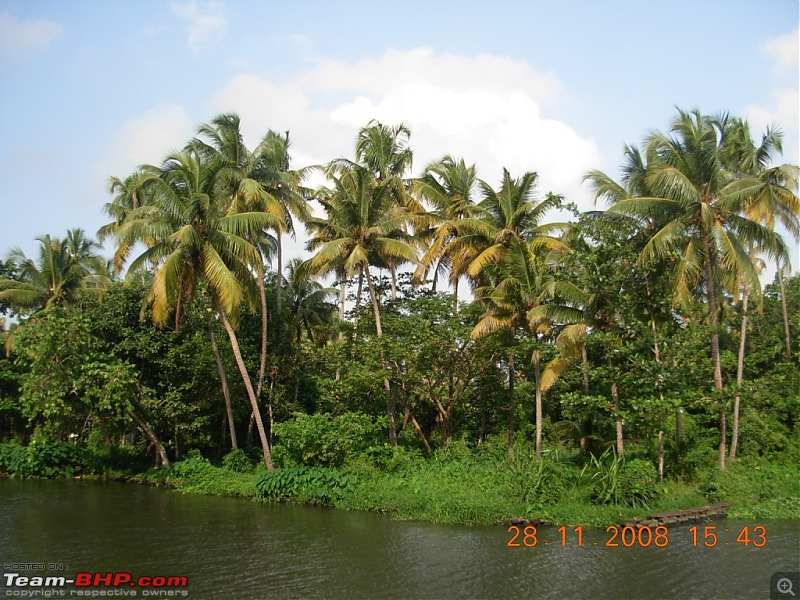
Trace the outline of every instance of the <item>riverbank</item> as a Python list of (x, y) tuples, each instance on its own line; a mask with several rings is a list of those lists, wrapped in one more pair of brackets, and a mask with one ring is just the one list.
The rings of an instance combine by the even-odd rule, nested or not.
[(514, 516), (545, 520), (556, 524), (604, 527), (624, 520), (646, 518), (649, 514), (689, 509), (713, 503), (727, 503), (729, 519), (800, 519), (800, 488), (795, 469), (776, 461), (739, 460), (721, 474), (712, 467), (692, 481), (666, 481), (660, 485), (645, 461), (633, 459), (623, 463), (611, 457), (581, 466), (573, 456), (549, 452), (540, 463), (523, 446), (514, 463), (472, 451), (457, 451), (427, 459), (397, 455), (389, 464), (360, 460), (339, 468), (288, 466), (269, 473), (259, 467), (251, 471), (241, 464), (238, 470), (216, 466), (196, 456), (175, 464), (171, 472), (149, 472), (148, 480), (173, 485), (178, 492), (245, 497), (261, 501), (321, 505), (387, 514), (393, 519), (427, 521), (432, 523), (478, 525), (498, 524)]
[(647, 517), (651, 513), (685, 510), (713, 503), (727, 503), (729, 519), (800, 519), (800, 487), (795, 466), (780, 458), (740, 459), (721, 472), (711, 465), (691, 479), (658, 483), (653, 464), (642, 458), (619, 459), (609, 452), (587, 461), (566, 451), (547, 451), (539, 462), (529, 446), (520, 443), (514, 463), (509, 462), (500, 443), (477, 449), (456, 443), (428, 458), (407, 450), (381, 448), (354, 458), (336, 468), (287, 464), (271, 473), (256, 465), (242, 450), (231, 452), (216, 466), (196, 452), (173, 464), (171, 469), (142, 469), (140, 462), (121, 467), (125, 460), (98, 457), (90, 452), (55, 444), (26, 447), (13, 444), (0, 444), (0, 472), (18, 477), (73, 477), (113, 479), (173, 488), (180, 493), (241, 497), (260, 501), (320, 505), (386, 514), (397, 520), (416, 520), (444, 524), (484, 525), (501, 523), (512, 517), (545, 520), (556, 524), (604, 527), (621, 521)]

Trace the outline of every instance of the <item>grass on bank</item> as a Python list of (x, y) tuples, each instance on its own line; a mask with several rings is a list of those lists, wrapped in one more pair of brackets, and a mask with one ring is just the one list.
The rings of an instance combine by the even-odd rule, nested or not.
[(753, 519), (800, 519), (800, 485), (796, 466), (775, 458), (740, 458), (721, 473), (711, 464), (691, 482), (669, 481), (658, 485), (654, 465), (641, 458), (618, 459), (611, 451), (587, 462), (575, 453), (550, 451), (538, 462), (530, 445), (519, 443), (515, 463), (509, 463), (501, 438), (474, 449), (456, 441), (428, 458), (406, 448), (372, 447), (335, 466), (301, 465), (283, 456), (283, 466), (270, 473), (256, 465), (243, 450), (232, 451), (216, 467), (194, 450), (168, 470), (143, 470), (143, 465), (124, 453), (113, 457), (57, 441), (23, 446), (15, 443), (0, 444), (0, 473), (24, 477), (86, 476), (120, 478), (173, 487), (179, 492), (250, 498), (266, 501), (324, 505), (389, 514), (392, 518), (450, 524), (495, 524), (514, 515), (545, 519), (557, 524), (603, 526), (646, 513), (695, 507), (712, 502), (724, 502), (730, 505), (729, 517)]

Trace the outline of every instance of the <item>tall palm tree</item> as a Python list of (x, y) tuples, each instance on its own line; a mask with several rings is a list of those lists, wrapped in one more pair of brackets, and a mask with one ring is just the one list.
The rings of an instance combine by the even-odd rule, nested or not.
[[(508, 356), (509, 386), (508, 450), (510, 459), (514, 458), (515, 369), (514, 356), (515, 328), (523, 322), (523, 317), (541, 298), (541, 291), (534, 284), (539, 277), (540, 269), (536, 263), (538, 253), (562, 247), (563, 243), (551, 234), (563, 228), (562, 224), (539, 224), (550, 209), (560, 206), (562, 197), (549, 193), (540, 201), (535, 198), (537, 173), (527, 172), (517, 179), (512, 178), (508, 170), (504, 169), (502, 187), (497, 191), (484, 181), (479, 182), (483, 198), (474, 217), (461, 218), (460, 227), (462, 234), (451, 245), (469, 259), (465, 270), (474, 282), (481, 282), (476, 295), (489, 303), (485, 317), (472, 333), (475, 338), (505, 327), (512, 341)], [(534, 335), (539, 333), (537, 324), (533, 330)]]
[[(390, 181), (378, 185), (371, 172), (365, 167), (353, 164), (349, 169), (340, 171), (338, 176), (331, 173), (335, 187), (324, 205), (333, 210), (326, 220), (312, 219), (311, 229), (319, 232), (308, 241), (308, 249), (317, 251), (306, 263), (305, 268), (315, 275), (344, 272), (347, 278), (357, 274), (366, 280), (374, 313), (377, 337), (382, 337), (383, 333), (377, 292), (374, 285), (370, 267), (381, 261), (386, 262), (395, 258), (416, 263), (416, 251), (410, 242), (411, 236), (403, 231), (402, 226), (408, 221), (408, 213), (395, 204)], [(389, 422), (389, 440), (391, 445), (396, 445), (395, 411), (388, 376), (384, 376)]]
[(86, 238), (82, 229), (69, 230), (66, 239), (51, 238), (48, 234), (38, 239), (40, 246), (37, 260), (30, 259), (18, 248), (11, 250), (6, 259), (16, 271), (15, 279), (0, 279), (0, 298), (16, 309), (35, 311), (56, 306), (67, 306), (77, 304), (84, 296), (99, 295), (111, 282), (105, 259), (98, 254), (99, 244)]
[[(282, 172), (288, 165), (288, 137), (284, 140), (271, 131), (266, 134), (256, 149), (252, 152), (245, 146), (241, 130), (239, 116), (233, 112), (216, 116), (210, 123), (201, 125), (198, 130), (198, 137), (191, 143), (211, 166), (214, 173), (214, 192), (229, 203), (228, 213), (260, 211), (278, 218), (274, 236), (266, 229), (249, 233), (247, 238), (260, 252), (263, 264), (269, 264), (275, 248), (277, 248), (280, 268), (280, 234), (286, 221), (291, 228), (291, 219), (276, 195), (285, 186), (285, 191), (292, 187), (292, 178)], [(266, 371), (268, 315), (264, 278), (257, 278), (257, 284), (261, 318), (261, 344), (256, 396), (260, 401)], [(228, 410), (232, 443), (236, 444), (232, 420), (232, 412)], [(280, 302), (280, 286), (278, 286), (278, 302)], [(224, 373), (220, 370), (220, 378), (224, 379)]]
[[(781, 240), (766, 228), (741, 215), (747, 199), (752, 193), (754, 181), (731, 176), (724, 168), (724, 153), (728, 142), (724, 119), (711, 118), (696, 111), (690, 113), (679, 110), (679, 114), (672, 124), (670, 135), (655, 131), (647, 141), (648, 155), (653, 157), (648, 166), (647, 182), (653, 196), (626, 198), (613, 205), (609, 210), (641, 218), (657, 218), (660, 227), (643, 248), (640, 259), (646, 261), (678, 252), (681, 258), (676, 261), (675, 294), (678, 303), (689, 306), (695, 297), (702, 296), (707, 306), (707, 317), (711, 330), (711, 348), (714, 388), (719, 391), (723, 386), (719, 345), (719, 312), (724, 290), (734, 291), (739, 280), (754, 288), (758, 286), (758, 276), (746, 249), (747, 244), (751, 242), (773, 256), (785, 255), (785, 247)], [(726, 423), (725, 405), (721, 403), (719, 409), (720, 442), (719, 447), (719, 468), (725, 469)]]
[(458, 288), (459, 280), (465, 271), (469, 256), (462, 247), (460, 252), (455, 249), (455, 242), (460, 234), (460, 223), (462, 219), (473, 216), (476, 212), (474, 196), (477, 184), (475, 165), (467, 166), (463, 159), (456, 160), (449, 154), (436, 161), (429, 164), (421, 177), (413, 182), (413, 191), (434, 208), (426, 214), (430, 224), (427, 231), (419, 231), (416, 236), (430, 239), (430, 244), (422, 257), (414, 275), (417, 281), (427, 276), (428, 271), (433, 267), (433, 289), (436, 290), (436, 281), (441, 271), (447, 269), (450, 273), (450, 283), (453, 287), (453, 313), (456, 314), (458, 309)]
[(311, 192), (301, 185), (309, 172), (309, 168), (291, 169), (290, 143), (288, 131), (283, 135), (270, 130), (264, 137), (258, 147), (253, 151), (257, 159), (254, 177), (283, 210), (284, 218), (283, 227), (276, 230), (276, 252), (277, 264), (276, 269), (279, 279), (276, 291), (276, 309), (279, 315), (282, 308), (282, 288), (281, 281), (283, 270), (282, 233), (287, 233), (294, 237), (296, 228), (292, 216), (304, 223), (311, 217), (307, 198)]
[(147, 301), (152, 308), (154, 322), (162, 326), (173, 313), (177, 320), (196, 290), (201, 279), (205, 281), (215, 311), (226, 331), (255, 416), (267, 469), (273, 469), (268, 442), (259, 411), (257, 398), (241, 354), (235, 330), (240, 305), (248, 297), (255, 297), (255, 277), (262, 277), (263, 267), (259, 251), (248, 241), (265, 229), (280, 226), (277, 217), (261, 211), (237, 212), (231, 210), (231, 198), (220, 192), (219, 173), (212, 161), (204, 160), (197, 148), (190, 145), (183, 151), (172, 154), (166, 160), (159, 176), (149, 176), (146, 183), (154, 197), (154, 203), (132, 211), (117, 232), (117, 242), (121, 245), (133, 240), (151, 239), (155, 242), (130, 263), (129, 277), (147, 264), (158, 264)]
[[(774, 128), (767, 128), (758, 146), (753, 142), (748, 122), (733, 117), (728, 122), (730, 142), (726, 156), (727, 169), (740, 176), (753, 179), (757, 184), (746, 204), (744, 214), (751, 220), (765, 225), (770, 231), (774, 231), (776, 221), (780, 222), (795, 241), (800, 235), (800, 201), (793, 191), (798, 186), (798, 166), (785, 164), (771, 167), (774, 153), (782, 151), (782, 133)], [(740, 390), (743, 376), (745, 343), (748, 317), (747, 312), (751, 288), (745, 284), (742, 288), (742, 316), (739, 351), (737, 366), (737, 391), (734, 404), (733, 426), (729, 456), (732, 461), (736, 458), (739, 428)], [(782, 276), (783, 265), (779, 261), (777, 272), (782, 292), (784, 324), (786, 344), (785, 348), (787, 361), (791, 359), (791, 350), (789, 322)], [(748, 249), (752, 255), (757, 250), (750, 245)]]
[[(409, 145), (411, 131), (404, 123), (393, 126), (388, 126), (374, 119), (359, 130), (355, 150), (356, 162), (370, 172), (374, 180), (374, 185), (383, 187), (396, 204), (404, 208), (410, 213), (408, 221), (402, 225), (403, 231), (408, 233), (410, 225), (414, 225), (416, 220), (412, 215), (423, 213), (423, 208), (408, 191), (408, 185), (404, 178), (405, 174), (412, 169), (413, 153)], [(375, 265), (389, 270), (391, 278), (391, 299), (395, 302), (397, 285), (396, 280), (397, 269), (406, 261), (400, 257), (385, 257), (376, 257)], [(346, 167), (348, 161), (339, 161), (341, 165)]]
[[(471, 337), (477, 339), (496, 331), (506, 331), (511, 340), (511, 349), (508, 360), (509, 372), (509, 397), (508, 448), (509, 458), (514, 461), (514, 415), (515, 411), (514, 382), (515, 373), (514, 348), (518, 329), (526, 330), (538, 342), (541, 337), (549, 332), (549, 324), (534, 309), (542, 306), (550, 288), (550, 282), (542, 256), (537, 256), (536, 243), (515, 238), (511, 240), (505, 251), (493, 284), (476, 289), (475, 295), (485, 305), (486, 310), (473, 330)], [(531, 355), (534, 369), (536, 400), (536, 457), (541, 459), (542, 443), (542, 377), (539, 348)]]

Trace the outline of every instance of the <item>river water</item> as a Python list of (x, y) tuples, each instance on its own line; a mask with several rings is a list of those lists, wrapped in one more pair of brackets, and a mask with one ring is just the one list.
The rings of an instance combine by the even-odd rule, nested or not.
[[(37, 586), (22, 586), (5, 574), (75, 577), (78, 572), (127, 572), (137, 576), (187, 577), (188, 588), (165, 590), (191, 598), (500, 598), (506, 600), (516, 598), (770, 598), (770, 580), (775, 572), (800, 572), (800, 521), (749, 522), (725, 520), (699, 524), (697, 546), (689, 526), (671, 527), (667, 537), (645, 547), (602, 530), (583, 529), (581, 547), (575, 529), (539, 528), (535, 540), (519, 535), (516, 548), (507, 546), (513, 536), (503, 527), (458, 527), (393, 521), (380, 515), (305, 507), (265, 505), (241, 499), (193, 496), (142, 486), (105, 482), (0, 480), (0, 562), (4, 567), (0, 597), (31, 597)], [(154, 592), (141, 587), (77, 588), (68, 584), (53, 589), (69, 596), (90, 591), (140, 596)], [(706, 526), (718, 537), (713, 547), (703, 546)], [(747, 546), (735, 540), (746, 526), (751, 540)]]

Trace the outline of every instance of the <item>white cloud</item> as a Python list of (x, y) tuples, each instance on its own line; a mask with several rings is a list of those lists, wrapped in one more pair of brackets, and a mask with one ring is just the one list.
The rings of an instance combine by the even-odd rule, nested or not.
[(773, 72), (796, 72), (798, 69), (798, 65), (800, 50), (800, 29), (795, 29), (793, 32), (775, 37), (768, 40), (763, 44), (761, 49), (764, 54), (773, 60)]
[(183, 3), (175, 2), (170, 3), (170, 7), (173, 13), (187, 25), (187, 45), (193, 52), (198, 52), (208, 45), (212, 45), (222, 37), (227, 30), (227, 21), (224, 15), (224, 4), (214, 1), (200, 3), (196, 0), (189, 0)]
[(62, 26), (53, 20), (20, 21), (12, 15), (4, 12), (0, 14), (0, 57), (7, 62), (35, 54), (44, 51), (56, 39), (62, 34)]
[(798, 55), (800, 51), (799, 30), (796, 29), (791, 33), (771, 38), (762, 45), (762, 53), (772, 60), (771, 69), (773, 77), (773, 86), (770, 93), (771, 101), (766, 105), (748, 105), (744, 110), (746, 118), (750, 121), (754, 135), (759, 135), (769, 125), (778, 124), (784, 132), (784, 160), (796, 165), (800, 160), (800, 90), (800, 81), (798, 77)]
[(109, 139), (103, 149), (102, 156), (95, 166), (91, 181), (105, 184), (110, 176), (126, 177), (138, 166), (145, 163), (158, 164), (172, 150), (182, 148), (194, 135), (196, 125), (183, 107), (176, 105), (163, 105), (152, 108), (139, 116), (131, 118), (120, 126)]
[(602, 163), (595, 141), (584, 138), (567, 124), (544, 117), (541, 110), (563, 96), (564, 88), (553, 74), (541, 74), (526, 63), (503, 57), (484, 55), (469, 57), (446, 53), (436, 54), (426, 47), (403, 52), (391, 50), (380, 57), (351, 63), (327, 60), (287, 82), (275, 83), (253, 74), (237, 75), (216, 96), (212, 105), (216, 111), (236, 111), (241, 115), (246, 141), (250, 146), (270, 127), (280, 130), (291, 130), (296, 165), (325, 162), (339, 156), (352, 156), (357, 130), (373, 118), (388, 124), (406, 123), (412, 131), (411, 145), (415, 152), (415, 175), (430, 161), (449, 153), (476, 163), (481, 177), (496, 185), (505, 165), (516, 177), (529, 170), (540, 172), (540, 192), (555, 191), (581, 203), (587, 209), (593, 206), (581, 184), (582, 173)]

